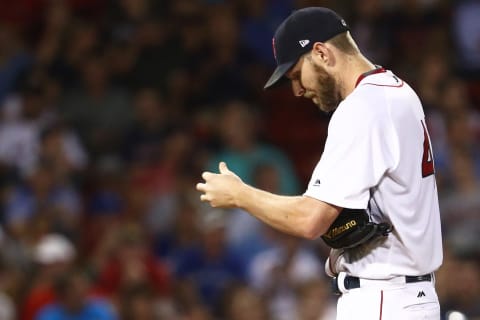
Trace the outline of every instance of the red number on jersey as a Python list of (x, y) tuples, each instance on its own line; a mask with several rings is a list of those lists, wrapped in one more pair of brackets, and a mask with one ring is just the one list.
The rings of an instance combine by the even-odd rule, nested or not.
[(422, 165), (422, 177), (426, 177), (431, 175), (435, 173), (433, 158), (432, 152), (431, 150), (430, 143), (426, 128), (423, 122), (424, 121), (420, 122), (422, 123), (424, 134), (423, 150)]

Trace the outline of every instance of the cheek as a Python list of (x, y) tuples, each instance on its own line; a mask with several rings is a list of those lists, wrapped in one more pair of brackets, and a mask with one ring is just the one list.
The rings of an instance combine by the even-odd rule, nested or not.
[(317, 81), (314, 73), (312, 72), (303, 72), (302, 74), (301, 81), (304, 88), (308, 91), (316, 90), (317, 86)]

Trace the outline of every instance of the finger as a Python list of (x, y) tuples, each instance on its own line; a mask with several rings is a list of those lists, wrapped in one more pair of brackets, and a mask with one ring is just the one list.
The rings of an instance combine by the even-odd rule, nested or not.
[(208, 202), (209, 200), (209, 199), (206, 194), (202, 194), (200, 197), (200, 200), (203, 202)]
[(206, 184), (204, 183), (197, 183), (196, 185), (196, 189), (199, 191), (205, 191)]
[(225, 162), (224, 163), (223, 161), (219, 163), (219, 169), (220, 173), (225, 174), (231, 173), (231, 172), (228, 168)]
[(202, 174), (202, 178), (205, 180), (209, 179), (207, 178), (212, 174), (209, 172), (203, 172)]

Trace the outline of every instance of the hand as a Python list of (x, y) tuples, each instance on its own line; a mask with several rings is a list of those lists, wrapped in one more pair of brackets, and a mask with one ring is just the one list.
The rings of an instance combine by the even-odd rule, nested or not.
[(236, 195), (243, 184), (242, 180), (235, 174), (229, 170), (224, 162), (219, 162), (219, 174), (208, 172), (203, 172), (202, 177), (205, 181), (205, 183), (199, 183), (195, 186), (197, 190), (203, 193), (200, 197), (200, 201), (209, 202), (212, 207), (224, 207), (226, 208), (238, 206), (237, 202)]
[(344, 254), (344, 250), (342, 249), (331, 249), (330, 252), (329, 256), (326, 261), (325, 264), (325, 271), (328, 276), (332, 277), (336, 277), (340, 271), (338, 267), (339, 258)]

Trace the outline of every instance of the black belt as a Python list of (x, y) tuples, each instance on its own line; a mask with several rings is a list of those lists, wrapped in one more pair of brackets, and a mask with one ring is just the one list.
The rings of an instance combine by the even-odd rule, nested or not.
[[(350, 276), (346, 275), (344, 279), (344, 285), (345, 289), (349, 290), (352, 289), (360, 288), (360, 278), (354, 276)], [(424, 274), (426, 275), (414, 276), (405, 276), (405, 283), (406, 283), (428, 282), (432, 281), (432, 274)], [(336, 277), (332, 279), (332, 285), (333, 293), (335, 294), (339, 294), (343, 293), (339, 290), (338, 282), (338, 279)]]

